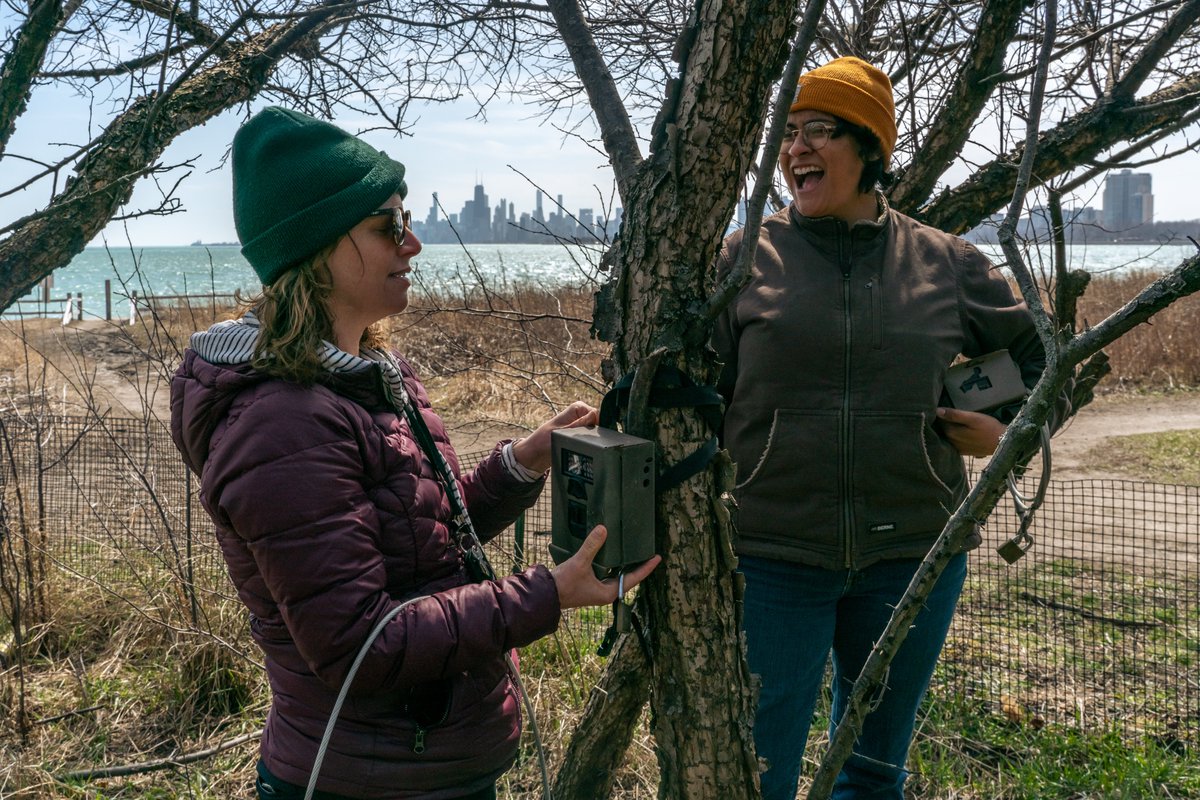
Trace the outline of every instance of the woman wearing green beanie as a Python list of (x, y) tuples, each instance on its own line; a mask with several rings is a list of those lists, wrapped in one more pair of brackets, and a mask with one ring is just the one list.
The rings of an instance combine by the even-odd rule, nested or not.
[[(886, 73), (858, 58), (842, 57), (802, 75), (777, 160), (794, 199), (789, 207), (763, 221), (749, 281), (719, 319), (712, 340), (725, 365), (719, 386), (727, 401), (723, 438), (737, 464), (737, 551), (745, 580), (744, 621), (750, 670), (762, 679), (754, 732), (758, 755), (768, 763), (761, 780), (764, 800), (794, 800), (815, 703), (832, 655), (832, 720), (839, 721), (856, 678), (923, 557), (968, 489), (962, 455), (990, 455), (1016, 408), (1001, 408), (992, 415), (948, 408), (941, 395), (946, 370), (959, 354), (972, 357), (1007, 348), (1028, 387), (1037, 382), (1045, 357), (1030, 314), (984, 255), (963, 240), (928, 227), (890, 208), (880, 189), (891, 185), (889, 167), (897, 136), (891, 83)], [(833, 791), (834, 800), (903, 800), (906, 760), (917, 711), (933, 673), (966, 575), (966, 553), (951, 559), (899, 651)], [(736, 261), (743, 234), (729, 236), (717, 259), (717, 274), (727, 274)]]
[[(329, 719), (337, 719), (324, 749), (314, 797), (374, 800), (495, 798), (495, 782), (515, 759), (520, 732), (517, 691), (505, 663), (506, 654), (556, 630), (563, 608), (612, 603), (618, 591), (614, 581), (597, 581), (590, 566), (606, 532), (594, 529), (576, 555), (551, 571), (541, 565), (497, 580), (475, 559), (479, 545), (511, 524), (540, 495), (549, 463), (551, 430), (596, 423), (596, 409), (577, 402), (521, 440), (500, 442), (474, 471), (462, 474), (446, 433), (411, 365), (388, 347), (377, 322), (405, 309), (419, 241), (409, 228), (403, 165), (335, 126), (298, 112), (272, 107), (257, 113), (238, 131), (233, 142), (234, 213), (243, 253), (264, 284), (243, 316), (194, 335), (172, 383), (172, 435), (190, 469), (200, 476), (202, 502), (212, 519), (233, 582), (248, 610), (251, 633), (263, 651), (273, 699), (261, 742), (256, 786), (260, 798), (304, 798)], [(657, 563), (657, 557), (625, 577), (625, 588), (635, 586)]]

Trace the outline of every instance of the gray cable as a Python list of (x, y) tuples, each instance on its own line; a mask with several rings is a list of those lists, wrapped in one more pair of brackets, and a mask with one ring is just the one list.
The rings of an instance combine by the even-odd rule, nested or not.
[(531, 729), (536, 745), (543, 786), (545, 800), (553, 800), (548, 778), (548, 770), (544, 748), (533, 707), (520, 678), (519, 673), (509, 654), (505, 653), (505, 659), (514, 682), (525, 706)]
[(1032, 499), (1022, 494), (1019, 489), (1015, 475), (1015, 470), (1009, 473), (1006, 477), (1007, 486), (1012, 497), (1017, 514), (1021, 517), (1036, 510), (1043, 502), (1047, 490), (1052, 467), (1050, 439), (1051, 437), (1048, 424), (1044, 424), (1041, 429), (1040, 434), (1042, 461), (1042, 468), (1037, 489)]
[[(344, 680), (332, 710), (316, 755), (305, 794), (304, 800), (312, 800), (321, 767), (337, 720), (353, 679), (371, 646), (383, 629), (399, 612), (412, 603), (427, 596), (418, 596), (407, 600), (389, 611), (371, 632), (358, 653)], [(545, 754), (533, 708), (510, 655), (505, 653), (506, 666), (525, 705), (530, 724), (536, 743), (544, 790), (546, 800), (552, 800), (549, 784)]]
[(346, 677), (343, 682), (333, 708), (316, 755), (304, 798), (304, 800), (312, 800), (319, 774), (332, 733), (352, 681), (355, 676), (371, 645), (381, 632), (386, 624), (408, 605), (426, 596), (418, 596), (405, 601), (389, 611), (371, 632), (361, 648)]

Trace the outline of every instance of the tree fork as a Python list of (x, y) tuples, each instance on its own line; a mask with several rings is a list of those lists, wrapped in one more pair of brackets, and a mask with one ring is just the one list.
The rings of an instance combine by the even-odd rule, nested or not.
[[(615, 276), (597, 298), (594, 330), (614, 347), (608, 377), (627, 374), (656, 352), (700, 383), (712, 383), (718, 369), (696, 327), (706, 325), (707, 273), (731, 213), (737, 184), (747, 172), (774, 81), (785, 59), (794, 9), (788, 4), (749, 0), (723, 4), (699, 1), (675, 51), (681, 69), (656, 120), (652, 153), (627, 181), (618, 175), (626, 211), (621, 234), (604, 260)], [(733, 465), (723, 460), (660, 498), (657, 508), (658, 551), (665, 561), (642, 587), (652, 659), (650, 667), (652, 722), (661, 769), (660, 798), (757, 798), (757, 766), (751, 730), (755, 700), (740, 631), (740, 584), (736, 577), (728, 513), (721, 500)], [(693, 409), (668, 409), (655, 414), (649, 437), (656, 441), (661, 463), (677, 463), (715, 435)]]
[(616, 773), (622, 763), (638, 719), (649, 695), (649, 676), (648, 665), (640, 641), (635, 636), (623, 636), (619, 641), (599, 684), (593, 689), (585, 707), (581, 722), (571, 737), (561, 766), (555, 775), (553, 793), (554, 798), (578, 800), (605, 800), (610, 796)]

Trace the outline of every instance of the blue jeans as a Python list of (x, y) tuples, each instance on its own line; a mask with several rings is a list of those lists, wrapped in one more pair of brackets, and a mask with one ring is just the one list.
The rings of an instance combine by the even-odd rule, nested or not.
[[(795, 800), (802, 758), (828, 655), (833, 654), (832, 721), (835, 726), (845, 708), (855, 679), (921, 561), (917, 559), (880, 561), (860, 570), (828, 570), (779, 560), (743, 557), (738, 568), (745, 575), (745, 626), (750, 671), (762, 678), (754, 731), (757, 753), (769, 763), (761, 777), (764, 800)], [(832, 800), (903, 800), (904, 768), (917, 712), (937, 662), (966, 574), (966, 554), (959, 554), (949, 562), (891, 665), (880, 704), (865, 720), (864, 729), (835, 784)]]

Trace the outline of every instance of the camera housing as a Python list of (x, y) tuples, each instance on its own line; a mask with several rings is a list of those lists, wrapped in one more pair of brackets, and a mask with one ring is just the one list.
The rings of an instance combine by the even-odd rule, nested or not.
[(604, 523), (608, 532), (606, 541), (593, 560), (593, 568), (598, 578), (608, 578), (652, 557), (655, 551), (655, 447), (654, 442), (604, 428), (593, 427), (555, 430), (551, 433), (552, 539), (549, 551), (556, 564), (572, 557), (594, 526)]
[(944, 387), (954, 408), (961, 410), (988, 413), (1007, 405), (1024, 399), (1028, 391), (1021, 378), (1020, 370), (1007, 350), (999, 350), (951, 366), (945, 376)]

